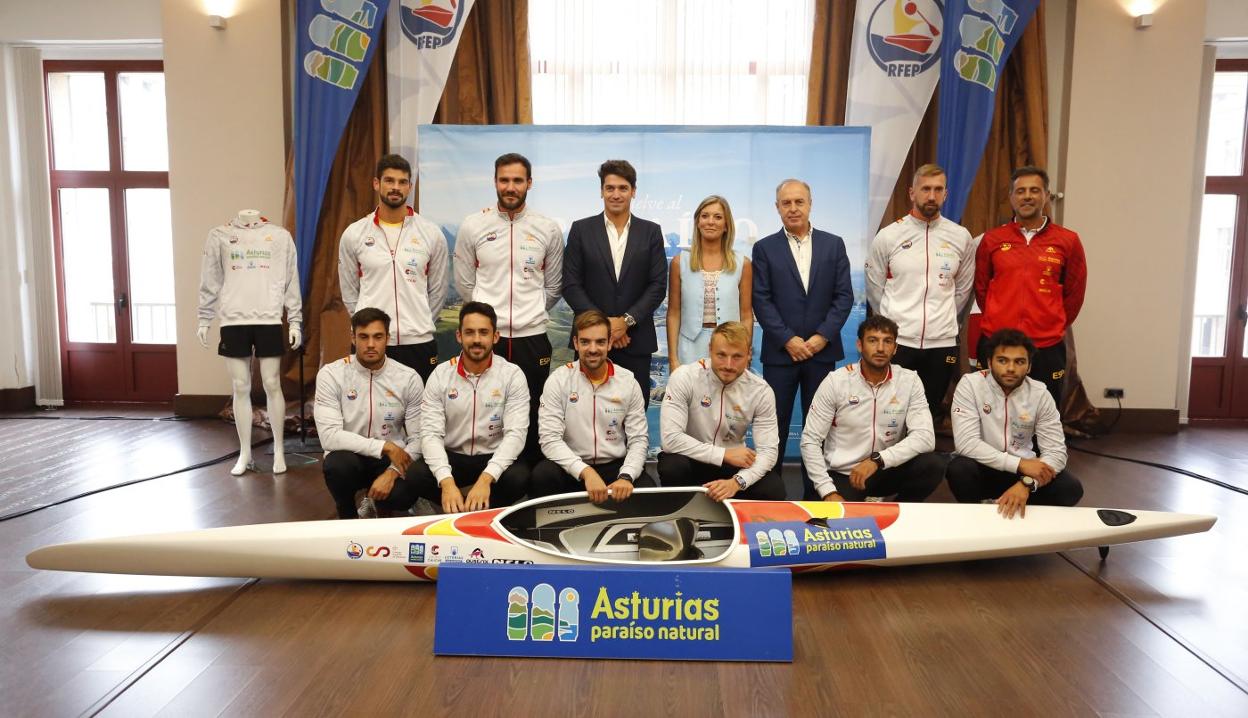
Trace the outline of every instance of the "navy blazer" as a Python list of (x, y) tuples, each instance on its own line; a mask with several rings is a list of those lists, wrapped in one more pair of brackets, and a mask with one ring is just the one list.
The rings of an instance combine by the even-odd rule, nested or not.
[(662, 232), (657, 223), (632, 216), (619, 278), (615, 276), (613, 261), (603, 213), (575, 221), (571, 226), (563, 258), (563, 296), (575, 314), (591, 309), (598, 309), (610, 317), (630, 314), (637, 322), (629, 331), (630, 344), (620, 351), (628, 355), (647, 356), (654, 354), (658, 348), (654, 314), (665, 298), (668, 266)]
[(828, 340), (828, 345), (808, 361), (834, 363), (844, 358), (841, 330), (852, 308), (853, 296), (848, 258), (844, 242), (839, 236), (816, 229), (812, 231), (812, 255), (808, 291), (804, 289), (784, 229), (760, 240), (754, 245), (752, 254), (753, 268), (752, 302), (754, 315), (763, 331), (761, 360), (763, 364), (793, 364), (784, 346), (794, 335), (806, 340), (816, 332)]

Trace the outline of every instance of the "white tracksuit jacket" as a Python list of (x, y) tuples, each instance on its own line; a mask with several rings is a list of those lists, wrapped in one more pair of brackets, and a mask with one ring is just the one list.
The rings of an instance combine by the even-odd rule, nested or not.
[(452, 476), (447, 451), (471, 456), (493, 454), (485, 470), (497, 481), (524, 449), (529, 421), (529, 393), (524, 375), (517, 366), (495, 354), (486, 370), (476, 377), (466, 372), (458, 356), (438, 365), (431, 374), (423, 396), (421, 415), (422, 450), (427, 464), (439, 482)]
[(387, 359), (379, 370), (372, 371), (362, 366), (354, 355), (322, 366), (317, 375), (314, 415), (319, 439), (326, 452), (343, 450), (376, 458), (382, 457), (382, 447), (387, 440), (403, 447), (414, 460), (420, 456), (420, 412), (424, 386), (418, 372), (394, 360)]
[(1066, 467), (1067, 453), (1060, 416), (1052, 397), (1043, 383), (1028, 377), (1006, 397), (1000, 386), (988, 371), (976, 371), (963, 376), (956, 388), (952, 404), (951, 415), (956, 452), (993, 469), (1016, 474), (1021, 459), (1036, 458), (1032, 438), (1036, 438), (1040, 451), (1040, 460), (1059, 472)]
[(625, 458), (620, 472), (635, 478), (643, 471), (648, 445), (648, 428), (641, 389), (630, 371), (607, 362), (607, 380), (595, 388), (577, 361), (556, 368), (545, 383), (539, 410), (539, 440), (543, 454), (577, 480), (586, 467)]
[(971, 296), (974, 286), (974, 249), (969, 231), (943, 216), (930, 223), (909, 214), (880, 230), (871, 244), (866, 265), (867, 297), (872, 309), (899, 324), (898, 344), (921, 349), (957, 346), (958, 316)]
[(203, 250), (198, 312), (199, 326), (207, 327), (218, 314), (221, 326), (281, 324), (283, 306), (291, 326), (300, 326), (302, 321), (300, 289), (294, 241), (287, 229), (264, 220), (248, 228), (236, 219), (210, 231)]
[(409, 209), (401, 226), (396, 251), (392, 254), (375, 211), (348, 226), (341, 236), (339, 251), (339, 276), (342, 299), (347, 311), (352, 314), (359, 308), (373, 307), (383, 310), (391, 319), (389, 345), (409, 345), (433, 341), (437, 317), (447, 299), (449, 264), (446, 237), (438, 226)]
[(723, 464), (726, 449), (744, 446), (746, 431), (752, 427), (756, 457), (753, 465), (736, 472), (751, 486), (775, 466), (779, 450), (779, 436), (774, 392), (763, 378), (747, 370), (728, 386), (713, 372), (709, 357), (695, 362), (680, 366), (669, 378), (660, 413), (661, 447), (664, 452), (680, 454), (702, 463), (719, 466)]
[(805, 468), (821, 497), (836, 490), (828, 470), (847, 475), (855, 466), (878, 450), (886, 468), (901, 465), (922, 453), (933, 451), (935, 445), (933, 424), (921, 381), (917, 373), (893, 364), (885, 380), (874, 388), (863, 378), (858, 364), (849, 364), (828, 374), (814, 395), (801, 437), (801, 452)]
[(513, 219), (496, 207), (489, 207), (464, 219), (457, 233), (454, 255), (454, 278), (456, 289), (464, 301), (481, 301), (494, 307), (498, 315), (498, 331), (505, 338), (534, 336), (545, 332), (549, 309), (560, 299), (564, 243), (562, 232), (553, 220), (527, 210), (520, 212)]

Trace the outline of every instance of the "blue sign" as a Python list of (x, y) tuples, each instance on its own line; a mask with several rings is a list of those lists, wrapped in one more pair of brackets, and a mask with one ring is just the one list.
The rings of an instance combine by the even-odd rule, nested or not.
[(960, 222), (994, 117), (996, 89), (1007, 59), (1034, 13), (1039, 0), (947, 0), (944, 12), (945, 41), (941, 62), (937, 163), (947, 171), (948, 195), (941, 214)]
[(873, 517), (828, 519), (826, 528), (801, 522), (760, 522), (743, 524), (742, 529), (748, 536), (751, 566), (786, 566), (881, 559), (886, 557), (885, 541)]
[(302, 0), (296, 4), (296, 68), (294, 101), (295, 239), (300, 281), (305, 293), (311, 285), (309, 278), (317, 229), (327, 181), (341, 137), (378, 43), (389, 0)]
[(439, 566), (434, 654), (586, 658), (751, 661), (792, 661), (791, 572), (729, 569), (638, 569), (595, 566), (492, 566), (444, 565)]

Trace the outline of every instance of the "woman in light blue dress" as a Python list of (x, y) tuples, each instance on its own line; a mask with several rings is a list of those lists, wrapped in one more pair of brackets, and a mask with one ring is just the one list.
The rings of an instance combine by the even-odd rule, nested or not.
[(728, 321), (740, 321), (752, 328), (751, 291), (752, 276), (749, 259), (732, 250), (735, 233), (735, 225), (728, 202), (720, 196), (713, 195), (701, 201), (694, 214), (694, 228), (691, 248), (682, 252), (671, 260), (667, 317), (667, 333), (670, 370), (708, 356), (711, 331), (719, 324)]

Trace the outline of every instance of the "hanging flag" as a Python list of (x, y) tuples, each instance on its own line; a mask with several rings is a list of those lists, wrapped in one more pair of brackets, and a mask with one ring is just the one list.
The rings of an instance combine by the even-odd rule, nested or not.
[(305, 293), (311, 285), (309, 279), (316, 234), (328, 176), (343, 132), (380, 37), (381, 26), (390, 0), (299, 0), (296, 12), (296, 72), (294, 104), (294, 118), (296, 230), (295, 235), (300, 281)]
[(475, 0), (402, 0), (392, 3), (387, 20), (387, 90), (389, 113), (389, 136), (390, 152), (402, 155), (416, 166), (417, 129), (419, 125), (431, 123), (442, 95), (460, 37), (463, 24)]
[(947, 172), (948, 194), (942, 213), (953, 221), (960, 221), (979, 165), (994, 116), (995, 96), (1001, 74), (1007, 59), (1037, 8), (1039, 0), (947, 0), (944, 14), (947, 37), (946, 49), (941, 61), (942, 81), (940, 95), (937, 161)]
[(846, 118), (845, 124), (851, 126), (869, 126), (871, 130), (868, 228), (873, 232), (878, 227), (918, 128), (926, 111), (941, 71), (939, 60), (944, 42), (942, 4), (937, 0), (857, 0), (849, 76)]

